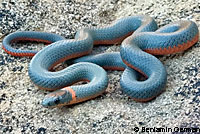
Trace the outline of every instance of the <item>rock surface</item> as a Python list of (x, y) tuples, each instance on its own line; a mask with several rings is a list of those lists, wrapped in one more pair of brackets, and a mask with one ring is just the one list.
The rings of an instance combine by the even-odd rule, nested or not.
[[(52, 133), (107, 133), (133, 133), (138, 126), (140, 134), (143, 127), (147, 128), (160, 127), (166, 128), (187, 127), (200, 127), (200, 58), (200, 44), (199, 42), (190, 49), (182, 53), (158, 57), (167, 68), (168, 76), (166, 91), (154, 100), (147, 103), (136, 103), (123, 94), (120, 89), (119, 80), (122, 72), (114, 71), (108, 71), (109, 77), (109, 86), (107, 89), (107, 93), (93, 100), (72, 106), (60, 108), (50, 109), (45, 108), (40, 105), (42, 99), (47, 92), (39, 90), (30, 80), (28, 76), (28, 65), (31, 59), (26, 57), (18, 58), (8, 55), (0, 48), (0, 133), (35, 133), (39, 134)], [(56, 33), (64, 36), (67, 38), (73, 38), (75, 33), (80, 27), (99, 26), (103, 26), (112, 22), (112, 21), (128, 15), (145, 14), (155, 18), (160, 27), (171, 22), (182, 19), (187, 19), (195, 21), (200, 28), (200, 0), (163, 0), (135, 0), (131, 2), (127, 0), (107, 0), (103, 1), (99, 0), (62, 0), (58, 1), (50, 0), (0, 0), (0, 45), (2, 45), (1, 41), (4, 35), (19, 30), (30, 30), (50, 32)], [(95, 53), (106, 51), (118, 51), (120, 46), (111, 46), (109, 47), (99, 47), (94, 49)], [(33, 45), (29, 43), (27, 45), (15, 46), (25, 49), (41, 49), (44, 45)]]

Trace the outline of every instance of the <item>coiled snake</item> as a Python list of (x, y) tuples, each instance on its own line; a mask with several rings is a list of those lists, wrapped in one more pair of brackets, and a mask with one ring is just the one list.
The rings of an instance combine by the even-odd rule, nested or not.
[[(155, 57), (152, 55), (159, 55), (170, 54), (186, 50), (198, 41), (198, 30), (197, 26), (194, 22), (187, 20), (178, 21), (162, 27), (158, 29), (155, 20), (148, 16), (142, 15), (138, 16), (132, 16), (120, 19), (111, 25), (101, 28), (84, 28), (78, 31), (74, 39), (66, 39), (63, 37), (55, 34), (29, 31), (17, 32), (10, 34), (3, 39), (3, 49), (8, 53), (14, 56), (34, 56), (31, 61), (29, 67), (29, 75), (31, 80), (38, 86), (43, 89), (52, 90), (50, 91), (57, 90), (47, 95), (42, 102), (43, 106), (60, 106), (73, 104), (93, 98), (103, 93), (107, 87), (108, 83), (107, 75), (103, 68), (114, 70), (124, 70), (120, 82), (121, 90), (136, 101), (149, 101), (158, 95), (163, 91), (166, 84), (166, 70), (162, 63)], [(10, 46), (11, 42), (19, 40), (39, 41), (50, 44), (37, 53), (36, 51), (15, 49)], [(122, 41), (121, 45), (120, 52), (108, 53), (90, 56), (81, 57), (87, 55), (92, 51), (93, 45), (102, 44), (111, 44), (118, 43)], [(57, 64), (73, 58), (79, 58), (74, 60), (74, 64), (60, 71), (55, 72), (49, 71)], [(82, 80), (90, 81), (89, 83), (82, 85), (71, 85), (74, 83)], [(138, 80), (138, 72), (148, 78), (142, 82)]]

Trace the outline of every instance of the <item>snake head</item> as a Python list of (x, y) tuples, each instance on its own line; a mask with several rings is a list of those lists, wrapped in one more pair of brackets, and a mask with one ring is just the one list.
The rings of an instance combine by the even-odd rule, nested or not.
[(70, 92), (66, 90), (62, 89), (57, 91), (56, 91), (46, 95), (42, 102), (42, 105), (45, 107), (57, 107), (61, 106), (66, 105), (72, 100), (72, 96)]

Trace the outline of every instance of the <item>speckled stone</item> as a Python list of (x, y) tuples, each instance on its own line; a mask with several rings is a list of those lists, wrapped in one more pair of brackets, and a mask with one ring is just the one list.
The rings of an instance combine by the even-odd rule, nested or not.
[[(10, 56), (0, 49), (0, 133), (17, 134), (33, 133), (42, 134), (48, 133), (57, 134), (63, 133), (84, 134), (103, 133), (107, 134), (116, 133), (134, 133), (136, 127), (140, 128), (140, 134), (142, 127), (165, 127), (171, 128), (180, 127), (200, 127), (200, 43), (198, 42), (195, 46), (182, 53), (164, 56), (160, 56), (159, 58), (167, 68), (168, 76), (166, 91), (154, 100), (147, 103), (136, 103), (121, 92), (119, 82), (122, 72), (114, 71), (108, 71), (109, 79), (109, 85), (106, 93), (95, 99), (72, 106), (60, 108), (50, 109), (45, 108), (40, 105), (43, 98), (48, 92), (40, 90), (31, 82), (28, 76), (28, 65), (31, 59), (26, 57), (20, 58)], [(68, 38), (73, 38), (77, 29), (82, 27), (103, 26), (110, 23), (114, 20), (130, 15), (145, 14), (155, 18), (160, 27), (171, 22), (182, 19), (187, 19), (195, 21), (200, 28), (200, 0), (194, 0), (134, 0), (135, 1), (124, 0), (64, 0), (0, 0), (0, 45), (2, 45), (1, 41), (4, 36), (12, 32), (19, 30), (31, 30), (57, 33)], [(40, 50), (45, 45), (28, 43), (26, 44), (13, 44), (16, 48)], [(119, 51), (119, 46), (106, 46), (95, 47), (93, 53)]]

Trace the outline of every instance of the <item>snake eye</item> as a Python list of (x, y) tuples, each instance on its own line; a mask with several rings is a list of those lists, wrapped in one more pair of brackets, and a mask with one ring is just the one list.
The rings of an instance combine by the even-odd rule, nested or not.
[(56, 98), (54, 101), (55, 104), (59, 104), (60, 100), (59, 98)]

